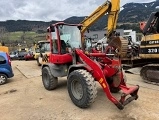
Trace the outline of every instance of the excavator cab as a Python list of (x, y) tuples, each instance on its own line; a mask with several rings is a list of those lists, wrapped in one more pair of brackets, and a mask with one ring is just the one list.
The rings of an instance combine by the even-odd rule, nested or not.
[(152, 12), (147, 22), (141, 22), (140, 24), (140, 28), (143, 34), (145, 35), (154, 34), (158, 34), (159, 32), (159, 12)]

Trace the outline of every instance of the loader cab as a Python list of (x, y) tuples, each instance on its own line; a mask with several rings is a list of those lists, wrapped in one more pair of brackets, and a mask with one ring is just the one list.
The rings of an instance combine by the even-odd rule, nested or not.
[(81, 25), (72, 24), (68, 24), (61, 22), (49, 26), (48, 30), (50, 38), (49, 37), (50, 42), (51, 52), (50, 59), (49, 57), (50, 62), (58, 64), (60, 64), (72, 62), (72, 55), (70, 54), (74, 48), (82, 48), (81, 41), (81, 33), (80, 31)]

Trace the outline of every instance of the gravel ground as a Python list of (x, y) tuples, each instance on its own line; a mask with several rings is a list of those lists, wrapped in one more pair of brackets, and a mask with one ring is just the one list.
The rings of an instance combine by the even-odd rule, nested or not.
[[(132, 85), (139, 84), (140, 86), (139, 95), (139, 99), (130, 103), (122, 110), (118, 110), (115, 105), (110, 102), (105, 95), (105, 94), (97, 82), (98, 91), (98, 95), (96, 100), (90, 107), (86, 109), (82, 109), (75, 106), (70, 99), (67, 91), (67, 87), (66, 78), (59, 78), (58, 88), (52, 91), (48, 91), (44, 89), (41, 78), (41, 69), (36, 65), (36, 61), (12, 61), (12, 65), (14, 72), (15, 76), (11, 79), (10, 79), (8, 83), (0, 86), (0, 111), (1, 115), (0, 120), (159, 120), (159, 98), (158, 100), (159, 93), (159, 86), (148, 84), (143, 82), (139, 75), (126, 74), (128, 80), (127, 81), (128, 85)], [(114, 94), (117, 98), (120, 94)]]

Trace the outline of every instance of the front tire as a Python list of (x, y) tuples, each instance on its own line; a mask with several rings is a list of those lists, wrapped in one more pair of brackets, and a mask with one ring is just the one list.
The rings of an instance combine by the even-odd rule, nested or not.
[(42, 78), (43, 84), (45, 88), (45, 89), (50, 90), (52, 90), (56, 88), (58, 84), (58, 78), (53, 76), (51, 73), (50, 69), (48, 68), (50, 67), (44, 67), (42, 70)]
[(2, 85), (6, 83), (7, 83), (7, 76), (4, 74), (0, 74), (0, 85)]
[(85, 70), (81, 69), (77, 70), (76, 70), (70, 73), (68, 79), (67, 84), (68, 88), (68, 92), (71, 99), (73, 103), (77, 106), (81, 108), (86, 108), (95, 101), (96, 96), (97, 98), (97, 93), (96, 84), (94, 80), (94, 79), (90, 73)]

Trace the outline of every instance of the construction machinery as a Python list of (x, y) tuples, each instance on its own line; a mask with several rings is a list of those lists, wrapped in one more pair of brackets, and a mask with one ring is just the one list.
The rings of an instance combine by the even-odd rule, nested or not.
[(142, 29), (143, 36), (141, 40), (140, 51), (139, 55), (142, 60), (146, 59), (147, 60), (145, 64), (145, 66), (143, 66), (140, 72), (141, 77), (145, 80), (145, 82), (156, 84), (159, 84), (159, 12), (152, 12), (147, 22), (141, 22), (140, 25), (141, 31)]
[[(93, 103), (97, 95), (96, 85), (95, 81), (99, 82), (109, 100), (115, 104), (119, 109), (123, 109), (125, 105), (138, 98), (138, 95), (137, 95), (139, 87), (138, 85), (136, 86), (128, 87), (125, 82), (121, 65), (119, 58), (114, 57), (108, 58), (109, 55), (103, 52), (92, 52), (87, 49), (92, 49), (90, 43), (91, 41), (86, 40), (83, 46), (82, 44), (81, 33), (82, 24), (70, 24), (59, 22), (60, 23), (53, 24), (47, 29), (50, 34), (50, 39), (51, 53), (49, 57), (49, 62), (42, 65), (42, 79), (44, 87), (48, 90), (52, 90), (56, 88), (58, 84), (58, 77), (62, 77), (67, 76), (67, 86), (69, 95), (72, 101), (75, 105), (79, 107), (84, 108), (88, 107), (92, 103)], [(122, 93), (120, 100), (118, 100), (113, 96), (111, 92), (119, 92), (121, 89)]]
[(48, 59), (50, 54), (50, 41), (46, 40), (42, 40), (44, 41), (38, 41), (38, 42), (35, 49), (36, 53), (35, 52), (34, 57), (37, 61), (37, 65), (40, 66), (45, 63), (49, 61)]

